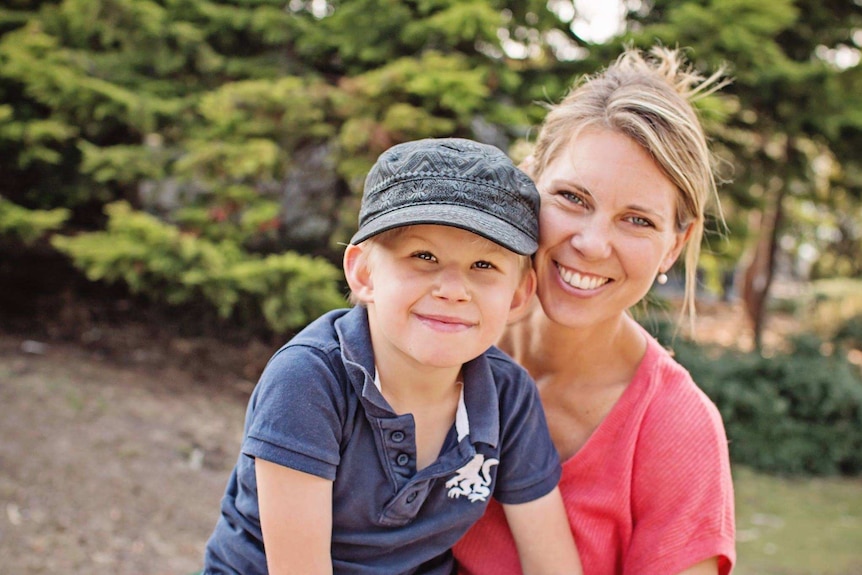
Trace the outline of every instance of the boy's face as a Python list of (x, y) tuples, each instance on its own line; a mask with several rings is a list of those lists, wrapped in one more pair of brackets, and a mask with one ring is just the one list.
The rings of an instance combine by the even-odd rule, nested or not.
[(390, 238), (379, 239), (371, 245), (349, 246), (345, 256), (345, 270), (355, 296), (367, 305), (375, 356), (396, 362), (431, 367), (455, 367), (480, 355), (496, 342), (502, 334), (510, 313), (526, 306), (535, 289), (534, 272), (523, 273), (523, 257), (479, 236), (457, 228), (440, 225), (416, 225), (408, 228)]

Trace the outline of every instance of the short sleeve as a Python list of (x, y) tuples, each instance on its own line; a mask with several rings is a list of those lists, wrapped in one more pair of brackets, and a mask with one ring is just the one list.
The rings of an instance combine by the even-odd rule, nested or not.
[(245, 454), (333, 481), (340, 458), (340, 448), (346, 402), (344, 390), (337, 377), (331, 361), (321, 350), (301, 345), (292, 345), (281, 349), (270, 361), (264, 370), (251, 398), (242, 450)]
[(501, 414), (501, 460), (494, 496), (502, 504), (519, 504), (535, 500), (549, 493), (558, 484), (561, 474), (559, 458), (550, 436), (544, 413), (535, 383), (526, 374), (519, 371), (514, 373), (512, 385), (504, 387), (500, 392)]
[(734, 543), (734, 499), (726, 435), (718, 410), (685, 374), (660, 392), (644, 417), (633, 467), (632, 488), (633, 534), (624, 567), (624, 574), (661, 575), (677, 573), (710, 557), (719, 556), (720, 574), (728, 574), (735, 558)]

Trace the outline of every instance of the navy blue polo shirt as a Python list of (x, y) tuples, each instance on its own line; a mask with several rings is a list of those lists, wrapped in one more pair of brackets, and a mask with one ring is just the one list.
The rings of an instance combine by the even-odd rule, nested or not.
[(549, 435), (536, 387), (525, 371), (495, 347), (463, 367), (462, 400), (459, 413), (436, 462), (416, 472), (415, 428), (412, 414), (396, 415), (375, 384), (375, 369), (365, 308), (331, 311), (310, 325), (273, 355), (250, 398), (241, 452), (222, 501), (222, 514), (207, 545), (205, 573), (267, 574), (260, 524), (254, 461), (260, 458), (333, 481), (333, 510), (320, 510), (333, 516), (331, 552), (335, 574), (450, 574), (454, 566), (450, 548), (484, 512), (490, 496), (509, 504), (528, 502), (547, 494), (558, 484), (561, 466)]

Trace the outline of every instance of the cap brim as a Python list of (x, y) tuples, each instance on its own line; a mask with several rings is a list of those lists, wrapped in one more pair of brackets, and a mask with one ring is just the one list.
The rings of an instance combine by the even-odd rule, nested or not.
[(365, 224), (351, 239), (350, 244), (357, 244), (385, 231), (403, 226), (427, 224), (452, 226), (474, 233), (521, 255), (532, 255), (537, 249), (537, 242), (528, 234), (521, 230), (513, 224), (481, 211), (461, 206), (436, 203), (434, 204), (413, 204), (386, 213)]

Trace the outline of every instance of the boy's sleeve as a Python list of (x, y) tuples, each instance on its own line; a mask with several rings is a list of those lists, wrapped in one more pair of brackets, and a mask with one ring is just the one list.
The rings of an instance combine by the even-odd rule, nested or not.
[(345, 393), (334, 372), (328, 358), (319, 350), (303, 346), (288, 346), (276, 353), (264, 370), (250, 401), (242, 450), (244, 454), (334, 481), (340, 458), (340, 447), (345, 409)]
[(494, 497), (503, 504), (517, 504), (532, 501), (547, 494), (558, 484), (561, 474), (559, 458), (550, 436), (537, 388), (526, 373), (519, 370), (509, 383), (500, 387), (500, 460)]

